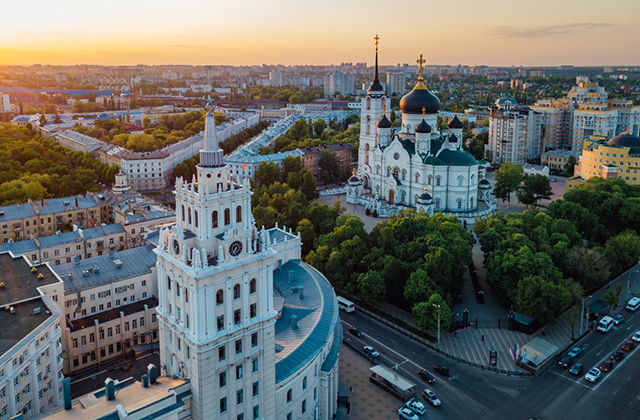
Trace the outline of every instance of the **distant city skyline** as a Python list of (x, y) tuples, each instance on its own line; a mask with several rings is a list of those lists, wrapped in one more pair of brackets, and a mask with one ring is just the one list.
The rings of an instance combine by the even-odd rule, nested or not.
[(115, 0), (98, 8), (80, 6), (72, 0), (60, 0), (53, 5), (42, 0), (32, 0), (27, 14), (23, 3), (11, 2), (2, 8), (6, 24), (0, 27), (0, 65), (24, 65), (41, 64), (62, 65), (85, 64), (108, 65), (180, 65), (296, 65), (329, 65), (344, 62), (373, 62), (374, 34), (380, 35), (380, 64), (413, 63), (419, 54), (425, 54), (427, 65), (552, 66), (631, 66), (640, 65), (640, 49), (633, 47), (633, 41), (640, 38), (640, 27), (635, 21), (640, 14), (640, 2), (629, 0), (610, 2), (583, 0), (520, 2), (501, 0), (447, 2), (440, 0), (424, 2), (410, 0), (393, 3), (378, 0), (324, 1), (273, 0), (267, 3), (250, 0), (239, 0), (232, 2), (188, 0), (179, 4), (165, 0), (135, 2)]

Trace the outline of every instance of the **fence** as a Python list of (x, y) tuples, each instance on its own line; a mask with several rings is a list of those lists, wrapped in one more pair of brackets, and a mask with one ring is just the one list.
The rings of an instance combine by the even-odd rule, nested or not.
[[(535, 373), (519, 371), (510, 371), (484, 365), (483, 365), (453, 356), (439, 349), (427, 340), (385, 319), (374, 313), (356, 305), (356, 309), (368, 316), (380, 322), (401, 333), (426, 346), (440, 354), (456, 361), (466, 364), (470, 366), (511, 376), (535, 376)], [(364, 353), (361, 350), (353, 349), (362, 354)], [(346, 343), (349, 347), (353, 348), (352, 344)], [(508, 322), (506, 324), (508, 327)]]

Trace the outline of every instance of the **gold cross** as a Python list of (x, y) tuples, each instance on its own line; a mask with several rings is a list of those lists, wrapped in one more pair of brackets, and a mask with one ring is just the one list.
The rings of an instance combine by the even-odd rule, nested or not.
[(387, 114), (386, 113), (386, 103), (387, 102), (383, 103), (383, 115)]
[(424, 117), (426, 110), (426, 109), (424, 106), (422, 109), (422, 113), (423, 117)]
[(423, 55), (421, 54), (419, 59), (416, 61), (419, 65), (419, 72), (421, 78), (422, 76), (423, 68), (423, 64), (427, 61), (423, 59)]
[(380, 39), (378, 35), (376, 33), (376, 37), (375, 35), (374, 39), (376, 42), (376, 52), (378, 49), (378, 40)]

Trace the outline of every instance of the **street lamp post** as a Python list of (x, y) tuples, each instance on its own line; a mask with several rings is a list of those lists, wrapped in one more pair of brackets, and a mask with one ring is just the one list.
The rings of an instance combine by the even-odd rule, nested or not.
[(437, 336), (437, 340), (438, 350), (440, 350), (440, 305), (433, 304), (433, 306), (437, 308), (438, 310), (438, 325)]
[[(581, 320), (580, 329), (580, 334), (584, 333), (583, 332), (583, 328), (585, 316), (584, 308), (585, 300), (587, 297), (587, 296), (584, 296), (582, 302)], [(593, 296), (589, 295), (588, 298), (590, 299)]]
[(630, 282), (631, 278), (630, 278), (631, 273), (640, 273), (640, 271), (638, 270), (633, 270), (628, 273), (628, 284), (627, 288), (628, 290), (628, 294), (631, 294), (631, 286)]

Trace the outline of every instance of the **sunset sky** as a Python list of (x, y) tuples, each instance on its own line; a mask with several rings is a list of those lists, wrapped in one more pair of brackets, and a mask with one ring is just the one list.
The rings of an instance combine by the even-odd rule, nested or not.
[(551, 66), (565, 64), (580, 66), (615, 65), (640, 65), (640, 23), (640, 0), (534, 0), (456, 0), (386, 1), (374, 0), (230, 0), (113, 0), (106, 2), (71, 0), (46, 1), (32, 0), (28, 4), (13, 0), (3, 3), (0, 30), (0, 65), (78, 64), (130, 65), (141, 64), (247, 65), (256, 64), (338, 64), (342, 62), (373, 62), (374, 34), (380, 34), (380, 64), (414, 63), (419, 54), (424, 54), (428, 64), (522, 66)]

